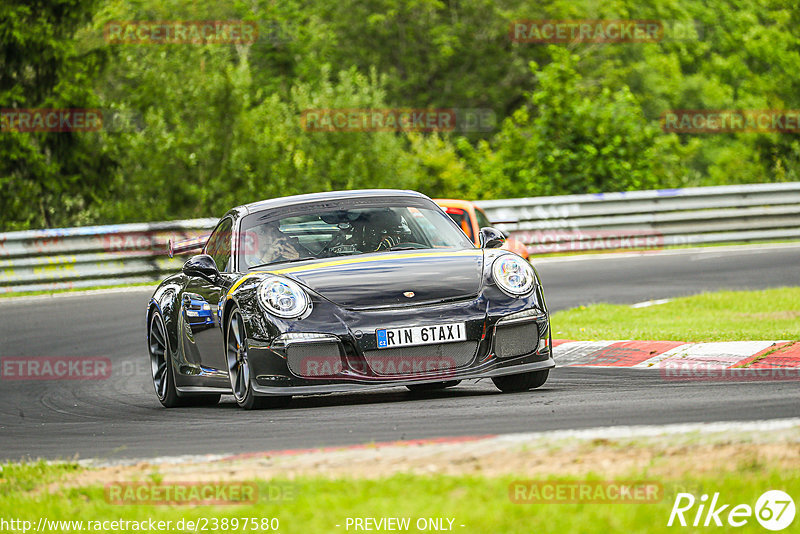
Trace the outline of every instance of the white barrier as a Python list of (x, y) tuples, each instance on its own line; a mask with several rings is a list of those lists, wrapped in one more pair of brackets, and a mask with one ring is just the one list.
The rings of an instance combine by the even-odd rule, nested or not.
[[(509, 199), (477, 202), (494, 221), (516, 221), (497, 224), (527, 244), (531, 254), (588, 250), (632, 249), (717, 243), (800, 239), (800, 182), (779, 183)], [(0, 292), (32, 291), (154, 281), (181, 268), (186, 256), (171, 258), (166, 255), (168, 239), (178, 241), (207, 233), (218, 221), (214, 218), (166, 222), (116, 225), (0, 233)]]

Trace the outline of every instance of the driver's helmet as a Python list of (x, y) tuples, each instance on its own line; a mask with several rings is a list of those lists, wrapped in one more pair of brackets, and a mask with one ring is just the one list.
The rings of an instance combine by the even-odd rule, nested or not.
[(392, 210), (387, 208), (382, 210), (372, 211), (366, 214), (363, 236), (364, 248), (366, 250), (373, 251), (386, 250), (400, 243), (405, 232), (401, 217), (397, 213)]

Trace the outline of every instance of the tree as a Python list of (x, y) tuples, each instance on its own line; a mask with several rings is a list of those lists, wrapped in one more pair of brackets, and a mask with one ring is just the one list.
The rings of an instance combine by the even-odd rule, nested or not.
[(659, 135), (657, 128), (646, 120), (634, 95), (624, 86), (615, 88), (585, 84), (579, 70), (579, 57), (562, 48), (550, 47), (554, 60), (542, 69), (533, 62), (530, 69), (536, 78), (536, 87), (529, 95), (527, 103), (504, 121), (501, 130), (490, 144), (483, 143), (476, 151), (461, 143), (467, 159), (479, 167), (475, 172), (485, 177), (489, 184), (485, 196), (510, 197), (643, 189), (657, 186), (658, 147), (656, 139)]
[[(92, 84), (104, 61), (103, 51), (96, 49), (79, 52), (73, 39), (75, 32), (92, 18), (94, 2), (87, 0), (49, 0), (27, 1), (8, 0), (0, 4), (0, 89), (0, 106), (7, 110), (41, 108), (98, 108), (98, 101), (94, 94)], [(84, 132), (32, 132), (12, 131), (7, 122), (0, 136), (0, 184), (4, 193), (0, 198), (0, 227), (7, 229), (54, 226), (79, 222), (85, 210), (105, 197), (107, 176), (113, 171), (113, 163), (105, 152), (95, 150), (98, 133)]]

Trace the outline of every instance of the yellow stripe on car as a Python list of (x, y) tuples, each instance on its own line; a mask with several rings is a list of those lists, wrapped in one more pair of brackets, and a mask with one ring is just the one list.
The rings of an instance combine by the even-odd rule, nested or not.
[(389, 261), (401, 259), (428, 257), (476, 256), (482, 254), (482, 250), (478, 249), (469, 249), (453, 252), (426, 252), (402, 254), (389, 256), (353, 257), (321, 263), (304, 266), (297, 266), (268, 271), (256, 271), (249, 273), (240, 279), (232, 286), (227, 295), (227, 298), (231, 298), (232, 293), (243, 283), (252, 276), (263, 274), (285, 274), (297, 272), (311, 271), (331, 267), (343, 265), (373, 262), (374, 261)]

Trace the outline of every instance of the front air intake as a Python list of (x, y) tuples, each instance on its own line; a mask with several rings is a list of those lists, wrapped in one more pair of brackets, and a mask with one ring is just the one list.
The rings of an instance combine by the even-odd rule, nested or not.
[(290, 371), (297, 376), (305, 378), (322, 378), (334, 376), (341, 373), (343, 366), (343, 362), (339, 343), (328, 341), (292, 343), (286, 347), (287, 364)]
[(513, 323), (508, 325), (498, 324), (495, 331), (495, 337), (494, 341), (495, 355), (499, 358), (509, 358), (521, 356), (534, 352), (537, 348), (539, 339), (539, 328), (538, 323), (534, 321), (522, 323)]

